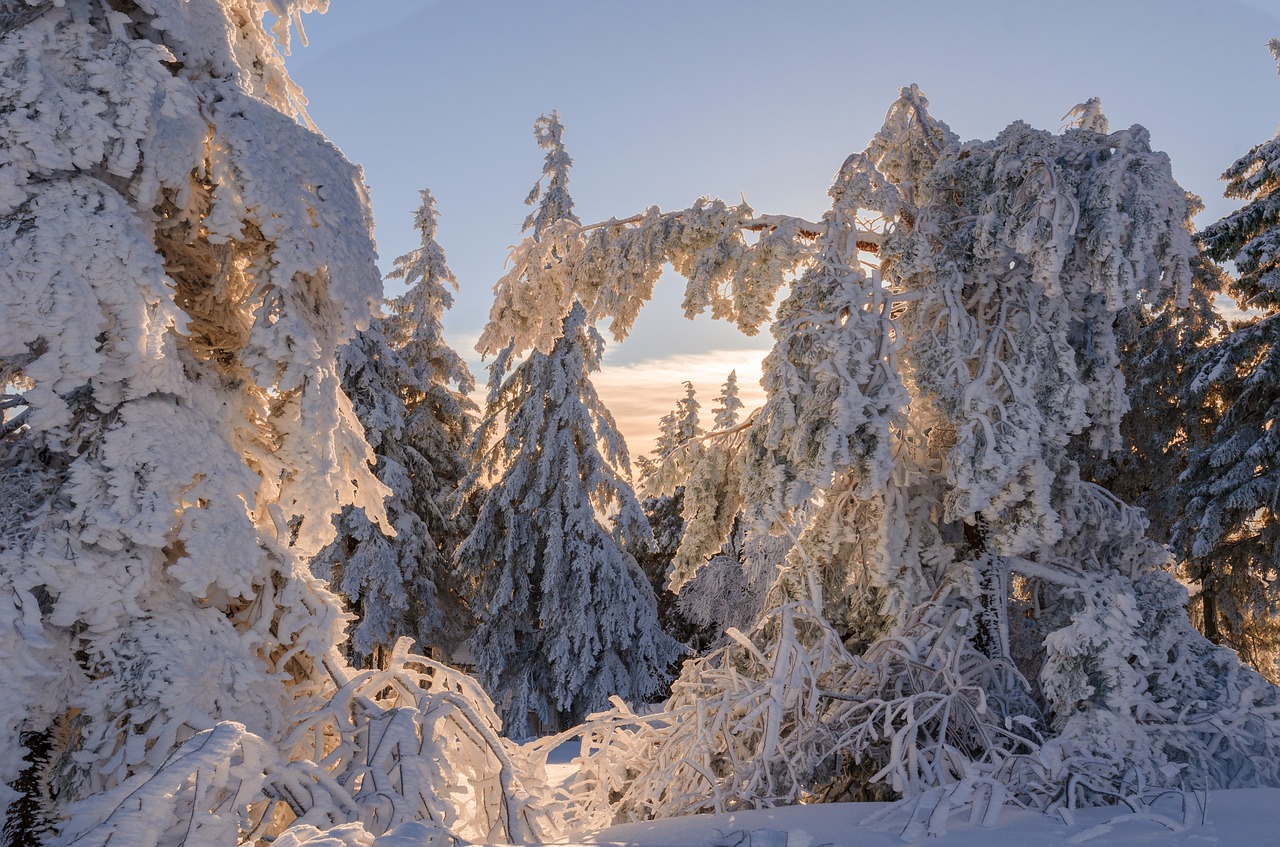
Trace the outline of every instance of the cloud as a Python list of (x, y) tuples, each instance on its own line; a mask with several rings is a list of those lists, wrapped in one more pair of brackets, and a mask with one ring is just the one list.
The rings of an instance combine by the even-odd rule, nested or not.
[(614, 416), (627, 442), (633, 459), (651, 450), (656, 440), (659, 419), (673, 408), (684, 393), (683, 382), (693, 383), (701, 409), (703, 427), (711, 425), (711, 410), (729, 372), (737, 370), (739, 394), (747, 412), (763, 404), (764, 392), (760, 384), (761, 362), (769, 349), (736, 349), (656, 358), (620, 365), (605, 364), (601, 371), (592, 375), (592, 380), (601, 398)]
[[(684, 393), (683, 382), (693, 382), (700, 403), (703, 427), (710, 427), (712, 420), (711, 410), (729, 372), (736, 369), (740, 398), (744, 404), (743, 416), (764, 403), (765, 395), (760, 383), (761, 363), (769, 348), (745, 349), (720, 349), (699, 353), (658, 357), (622, 364), (610, 364), (608, 350), (602, 369), (590, 377), (599, 395), (614, 417), (626, 440), (632, 459), (651, 451), (656, 443), (659, 419), (673, 408)], [(483, 363), (473, 349), (479, 333), (449, 335), (447, 340), (464, 358), (478, 381), (472, 397), (483, 410), (485, 400), (488, 361)]]

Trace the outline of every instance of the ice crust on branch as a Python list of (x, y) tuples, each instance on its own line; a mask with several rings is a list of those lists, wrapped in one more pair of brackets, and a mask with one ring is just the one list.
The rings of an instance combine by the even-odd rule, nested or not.
[[(476, 348), (484, 355), (494, 354), (513, 338), (517, 353), (530, 348), (545, 350), (555, 339), (555, 327), (575, 301), (583, 304), (593, 322), (609, 319), (611, 336), (620, 341), (627, 336), (643, 304), (651, 299), (654, 285), (668, 262), (687, 280), (683, 306), (688, 319), (710, 310), (712, 317), (734, 321), (746, 334), (755, 334), (768, 317), (775, 296), (790, 274), (811, 259), (814, 225), (798, 218), (779, 216), (756, 217), (748, 205), (727, 206), (722, 200), (701, 198), (688, 209), (665, 213), (654, 207), (632, 218), (606, 221), (587, 228), (565, 218), (546, 228), (539, 240), (528, 238), (511, 250), (507, 273), (495, 287), (495, 304)], [(749, 243), (743, 232), (760, 231), (759, 239)]]

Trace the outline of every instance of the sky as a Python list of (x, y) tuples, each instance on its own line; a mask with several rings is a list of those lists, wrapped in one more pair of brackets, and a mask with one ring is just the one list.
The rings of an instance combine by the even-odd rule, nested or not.
[[(329, 12), (303, 19), (310, 46), (296, 45), (286, 64), (308, 98), (311, 119), (350, 159), (363, 166), (373, 202), (381, 269), (419, 243), (411, 221), (420, 188), (431, 188), (441, 215), (438, 238), (462, 287), (445, 325), (448, 336), (482, 382), (487, 374), (472, 347), (484, 324), (510, 246), (518, 242), (528, 209), (522, 202), (540, 174), (543, 154), (532, 137), (534, 119), (558, 109), (574, 165), (569, 186), (583, 223), (628, 216), (649, 207), (685, 208), (702, 195), (747, 201), (758, 211), (819, 218), (830, 204), (825, 191), (847, 154), (865, 148), (901, 87), (917, 82), (931, 102), (930, 111), (965, 139), (992, 138), (1013, 120), (1056, 131), (1071, 106), (1097, 95), (1114, 129), (1140, 123), (1149, 129), (1154, 147), (1169, 153), (1179, 183), (1206, 201), (1198, 224), (1213, 222), (1239, 204), (1222, 198), (1218, 175), (1248, 148), (1273, 136), (1280, 117), (1280, 78), (1264, 44), (1280, 34), (1280, 4), (1270, 0), (998, 0), (874, 3), (857, 0), (648, 0), (628, 3), (593, 0), (332, 0)], [(595, 383), (637, 455), (651, 448), (658, 420), (683, 393), (681, 381), (691, 379), (708, 411), (728, 371), (736, 368), (748, 408), (761, 400), (758, 362), (772, 342), (767, 332), (749, 338), (723, 322), (682, 318), (680, 281), (668, 274), (625, 343), (610, 345)]]

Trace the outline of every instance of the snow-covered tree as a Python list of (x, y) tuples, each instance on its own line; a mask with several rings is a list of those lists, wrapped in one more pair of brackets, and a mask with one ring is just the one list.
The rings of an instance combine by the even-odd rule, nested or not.
[[(1280, 436), (1274, 423), (1280, 411), (1280, 139), (1280, 135), (1252, 149), (1223, 173), (1227, 196), (1247, 201), (1242, 208), (1206, 228), (1200, 235), (1206, 254), (1217, 261), (1234, 261), (1237, 273), (1228, 288), (1241, 307), (1256, 310), (1255, 315), (1235, 327), (1206, 353), (1196, 388), (1211, 394), (1222, 409), (1208, 444), (1192, 454), (1183, 478), (1188, 505), (1175, 533), (1192, 575), (1201, 582), (1206, 632), (1223, 640), (1276, 677), (1276, 655), (1280, 645), (1280, 558), (1280, 529), (1276, 493), (1280, 486)], [(1280, 63), (1280, 40), (1272, 40), (1268, 46)]]
[(1121, 448), (1103, 456), (1087, 447), (1087, 436), (1074, 437), (1072, 455), (1079, 464), (1082, 478), (1106, 487), (1127, 503), (1143, 508), (1149, 522), (1149, 536), (1161, 543), (1170, 543), (1173, 525), (1182, 515), (1186, 498), (1178, 480), (1191, 453), (1204, 447), (1218, 413), (1216, 392), (1194, 381), (1210, 345), (1227, 331), (1227, 324), (1214, 307), (1214, 299), (1226, 286), (1226, 276), (1214, 263), (1199, 255), (1192, 260), (1192, 284), (1187, 305), (1179, 308), (1172, 291), (1153, 306), (1142, 304), (1127, 307), (1116, 316), (1116, 333), (1121, 372), (1124, 376), (1131, 409), (1121, 421)]
[(1280, 648), (1280, 579), (1277, 546), (1280, 541), (1275, 492), (1280, 481), (1280, 446), (1273, 431), (1275, 416), (1280, 413), (1280, 315), (1270, 314), (1237, 327), (1200, 357), (1209, 360), (1196, 387), (1221, 407), (1210, 436), (1189, 458), (1178, 494), (1186, 504), (1173, 536), (1188, 576), (1199, 583), (1198, 603), (1205, 633), (1213, 640), (1227, 644), (1274, 679), (1277, 675), (1276, 661)]
[(701, 437), (705, 431), (700, 422), (701, 405), (696, 396), (696, 390), (692, 382), (686, 380), (683, 384), (685, 391), (684, 396), (677, 401), (675, 407), (659, 420), (658, 435), (652, 453), (653, 457), (644, 467), (645, 472), (641, 479), (645, 491), (653, 493), (670, 493), (686, 479), (690, 468), (701, 455)]
[(426, 648), (452, 649), (470, 633), (470, 618), (452, 571), (452, 553), (469, 528), (465, 511), (455, 517), (449, 501), (466, 472), (464, 454), (469, 440), (475, 406), (467, 395), (475, 383), (462, 358), (443, 340), (443, 314), (452, 304), (456, 281), (435, 238), (438, 215), (430, 192), (424, 190), (414, 221), (421, 237), (421, 246), (396, 260), (390, 278), (406, 280), (408, 291), (390, 302), (391, 315), (377, 320), (339, 353), (344, 386), (377, 459), (376, 474), (392, 493), (385, 505), (394, 536), (388, 537), (358, 508), (347, 506), (337, 519), (337, 537), (313, 560), (313, 570), (344, 596), (357, 616), (352, 635), (351, 654), (365, 665), (406, 634)]
[[(1206, 347), (1225, 332), (1226, 324), (1215, 308), (1214, 298), (1225, 289), (1226, 278), (1221, 269), (1199, 254), (1191, 259), (1191, 285), (1186, 292), (1168, 288), (1151, 302), (1136, 302), (1120, 310), (1114, 320), (1114, 333), (1120, 373), (1124, 378), (1130, 411), (1121, 418), (1119, 449), (1108, 443), (1105, 453), (1090, 448), (1091, 434), (1087, 431), (1073, 436), (1072, 458), (1080, 465), (1080, 478), (1105, 486), (1128, 504), (1143, 508), (1149, 521), (1149, 535), (1161, 544), (1170, 542), (1173, 523), (1181, 516), (1186, 501), (1177, 479), (1185, 467), (1189, 453), (1202, 447), (1217, 413), (1212, 392), (1192, 388)], [(1097, 98), (1091, 98), (1066, 113), (1067, 126), (1099, 133), (1109, 133), (1109, 123)], [(1188, 196), (1188, 218), (1204, 209), (1199, 198)], [(1178, 304), (1184, 294), (1187, 303)]]
[[(612, 695), (641, 702), (660, 688), (680, 646), (660, 629), (653, 590), (625, 545), (650, 542), (650, 529), (628, 481), (629, 463), (625, 443), (588, 377), (599, 368), (604, 343), (577, 302), (564, 318), (548, 353), (537, 349), (505, 376), (514, 342), (494, 361), (487, 409), (474, 441), (475, 464), (465, 483), (469, 487), (488, 479), (492, 485), (479, 508), (473, 531), (457, 550), (457, 572), (476, 583), (474, 608), (480, 621), (470, 643), (479, 675), (502, 705), (508, 735), (527, 736), (534, 716), (542, 729), (557, 729), (605, 706)], [(550, 188), (530, 193), (528, 202), (539, 204), (526, 222), (527, 242), (540, 242), (576, 223), (566, 189), (570, 160), (563, 148), (561, 126), (554, 113), (535, 123), (535, 137), (548, 152), (544, 169)], [(521, 287), (534, 284), (508, 275), (499, 285), (499, 291), (519, 299)], [(549, 261), (568, 264), (569, 256), (548, 255)], [(568, 272), (542, 269), (549, 277)]]
[[(851, 157), (837, 178), (821, 262), (798, 279), (774, 329), (777, 355), (766, 371), (767, 404), (751, 426), (745, 486), (757, 519), (800, 535), (755, 627), (714, 656), (686, 663), (666, 712), (640, 721), (621, 712), (601, 717), (589, 728), (583, 793), (615, 815), (662, 814), (791, 801), (878, 782), (899, 795), (1012, 791), (1043, 805), (1068, 776), (1085, 791), (1113, 797), (1137, 774), (1145, 785), (1198, 779), (1211, 785), (1275, 784), (1280, 693), (1193, 630), (1184, 608), (1187, 592), (1168, 575), (1164, 550), (1146, 537), (1142, 514), (1081, 479), (1068, 454), (1070, 438), (1087, 433), (1089, 448), (1103, 455), (1117, 448), (1126, 399), (1114, 325), (1119, 311), (1170, 290), (1185, 304), (1190, 284), (1187, 200), (1140, 126), (1108, 134), (1078, 127), (1058, 136), (1015, 123), (993, 141), (958, 144), (914, 86), (904, 91), (865, 156)], [(831, 628), (831, 568), (853, 575), (840, 633)], [(844, 203), (888, 216), (885, 228), (867, 227)], [(859, 266), (857, 250), (876, 251), (884, 284), (866, 282), (878, 269)], [(806, 286), (830, 268), (841, 286)], [(843, 247), (831, 241), (851, 217)], [(809, 421), (810, 438), (794, 430)]]
[(1276, 692), (1194, 633), (1183, 609), (1185, 594), (1163, 568), (1164, 554), (1147, 536), (1141, 515), (1080, 478), (1065, 449), (1071, 435), (1087, 432), (1091, 448), (1104, 454), (1119, 447), (1119, 424), (1128, 406), (1114, 326), (1117, 313), (1135, 302), (1156, 300), (1168, 289), (1185, 305), (1191, 283), (1187, 196), (1172, 181), (1167, 157), (1152, 151), (1141, 126), (1106, 134), (1075, 128), (1057, 137), (1016, 123), (994, 140), (949, 147), (920, 181), (911, 223), (897, 231), (880, 256), (892, 285), (910, 300), (900, 320), (905, 370), (914, 389), (910, 414), (927, 420), (926, 442), (947, 485), (939, 492), (913, 494), (938, 510), (943, 556), (920, 570), (926, 591), (953, 591), (942, 606), (966, 613), (968, 647), (1006, 669), (983, 683), (995, 715), (1028, 722), (1051, 740), (1049, 748), (1095, 764), (1095, 778), (1115, 780), (1134, 767), (1154, 782), (1167, 777), (1194, 751), (1211, 783), (1276, 779), (1270, 767), (1235, 771), (1241, 761), (1270, 756), (1271, 732), (1233, 723), (1221, 736), (1185, 730), (1184, 716), (1203, 708), (1205, 715), (1254, 714), (1261, 729), (1276, 708)]
[(743, 406), (737, 395), (736, 374), (731, 374), (721, 393), (715, 415), (717, 423), (727, 425), (721, 430), (706, 434), (697, 420), (699, 408), (692, 383), (686, 382), (686, 395), (672, 412), (661, 418), (654, 460), (647, 464), (642, 481), (645, 491), (656, 496), (673, 496), (679, 492), (683, 531), (666, 580), (666, 589), (676, 593), (728, 541), (739, 512), (741, 499), (739, 452), (744, 435), (736, 426), (738, 410)]
[[(877, 534), (866, 525), (877, 525), (891, 491), (888, 481), (892, 446), (891, 428), (908, 400), (897, 367), (890, 323), (892, 300), (877, 271), (865, 269), (858, 252), (876, 246), (860, 218), (895, 214), (900, 204), (898, 190), (877, 172), (867, 156), (854, 153), (842, 165), (829, 192), (834, 204), (824, 218), (816, 262), (794, 283), (771, 328), (776, 344), (765, 360), (763, 382), (768, 397), (747, 435), (743, 489), (749, 516), (755, 526), (775, 529), (805, 521), (800, 511), (821, 499), (823, 506), (805, 540), (806, 554), (825, 577), (828, 620), (844, 622), (849, 591), (899, 583), (890, 566), (882, 562), (882, 577), (858, 579), (852, 569), (872, 562), (872, 550), (853, 554), (849, 548)], [(817, 495), (829, 489), (838, 489), (824, 500)]]
[[(294, 119), (297, 95), (252, 3), (163, 3), (124, 25), (120, 13), (83, 2), (49, 7), (0, 43), (7, 185), (2, 206), (7, 257), (0, 285), (9, 326), (0, 353), (27, 382), (24, 454), (39, 485), (11, 523), (19, 532), (4, 539), (4, 579), (27, 642), (0, 660), (43, 665), (33, 677), (10, 665), (6, 678), (30, 682), (6, 687), (3, 778), (12, 779), (19, 730), (53, 732), (59, 740), (50, 790), (58, 807), (116, 784), (137, 769), (162, 763), (179, 740), (232, 717), (273, 743), (282, 741), (295, 715), (314, 706), (341, 614), (299, 565), (333, 534), (326, 515), (342, 503), (364, 503), (376, 516), (383, 489), (366, 468), (369, 455), (332, 363), (337, 346), (366, 315), (379, 289), (360, 174), (321, 137)], [(292, 15), (312, 4), (281, 4)]]
[[(58, 843), (140, 845), (253, 842), (298, 826), (361, 828), (366, 840), (414, 816), (487, 840), (536, 837), (531, 806), (520, 799), (509, 749), (497, 740), (480, 692), (403, 652), (382, 677), (355, 675), (340, 653), (345, 617), (340, 602), (309, 574), (308, 561), (334, 536), (330, 516), (349, 503), (379, 521), (386, 489), (369, 470), (373, 458), (339, 378), (336, 353), (367, 322), (381, 291), (360, 171), (310, 126), (263, 19), (270, 11), (283, 49), (303, 12), (323, 8), (322, 0), (159, 0), (119, 4), (69, 0), (20, 7), (0, 39), (0, 168), (5, 174), (0, 192), (0, 306), (7, 323), (0, 345), (0, 380), (6, 385), (0, 543), (0, 803), (38, 799), (39, 817), (55, 822)], [(472, 821), (457, 814), (456, 786), (497, 781), (510, 792)]]
[(646, 490), (668, 492), (648, 497), (643, 503), (658, 542), (653, 555), (637, 555), (653, 578), (661, 567), (659, 606), (669, 597), (672, 607), (663, 622), (668, 631), (699, 653), (703, 646), (719, 640), (728, 626), (750, 626), (760, 611), (763, 598), (782, 555), (766, 555), (763, 551), (777, 552), (768, 534), (749, 533), (738, 517), (742, 498), (738, 458), (743, 438), (737, 423), (743, 404), (738, 395), (736, 372), (730, 372), (713, 408), (715, 432), (703, 433), (690, 409), (696, 412), (693, 387), (686, 382), (686, 397), (660, 421), (660, 434), (649, 472), (642, 480)]
[[(598, 369), (603, 343), (577, 306), (565, 320), (562, 335), (548, 354), (533, 351), (492, 394), (477, 437), (478, 463), (468, 482), (488, 478), (493, 483), (478, 511), (474, 529), (457, 551), (458, 571), (478, 584), (473, 605), (480, 622), (469, 643), (480, 677), (502, 706), (507, 734), (517, 737), (528, 735), (535, 715), (540, 729), (560, 729), (603, 707), (614, 694), (639, 703), (659, 689), (680, 646), (659, 628), (655, 596), (638, 564), (622, 545), (648, 542), (651, 532), (627, 480), (627, 450), (612, 418), (590, 385), (589, 372)], [(605, 527), (605, 512), (612, 512), (612, 528)]]
[(739, 396), (736, 370), (732, 370), (728, 375), (716, 400), (716, 406), (712, 408), (713, 418), (712, 431), (724, 431), (732, 429), (738, 425), (741, 410), (745, 407)]

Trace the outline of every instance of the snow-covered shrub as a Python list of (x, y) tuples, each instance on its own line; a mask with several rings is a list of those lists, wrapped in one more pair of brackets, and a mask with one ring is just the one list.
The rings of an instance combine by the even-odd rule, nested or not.
[(825, 718), (832, 702), (828, 694), (848, 671), (850, 658), (834, 632), (811, 606), (802, 599), (774, 604), (749, 635), (731, 628), (729, 643), (704, 657), (687, 662), (662, 712), (639, 716), (617, 701), (612, 711), (595, 715), (582, 726), (581, 772), (574, 785), (574, 798), (581, 806), (582, 824), (600, 826), (611, 822), (793, 803), (807, 796), (817, 774), (831, 758), (833, 736)]
[(59, 843), (92, 846), (123, 838), (137, 847), (174, 843), (224, 845), (275, 837), (274, 843), (306, 843), (306, 838), (321, 835), (368, 845), (374, 837), (417, 822), (439, 834), (440, 843), (523, 843), (548, 838), (558, 823), (530, 801), (541, 789), (536, 767), (515, 745), (500, 736), (500, 724), (487, 697), (471, 678), (408, 650), (411, 642), (405, 637), (390, 652), (386, 669), (356, 673), (334, 693), (327, 705), (298, 722), (288, 743), (294, 755), (285, 759), (274, 746), (236, 722), (222, 722), (182, 743), (156, 771), (136, 774), (113, 789), (73, 804)]

